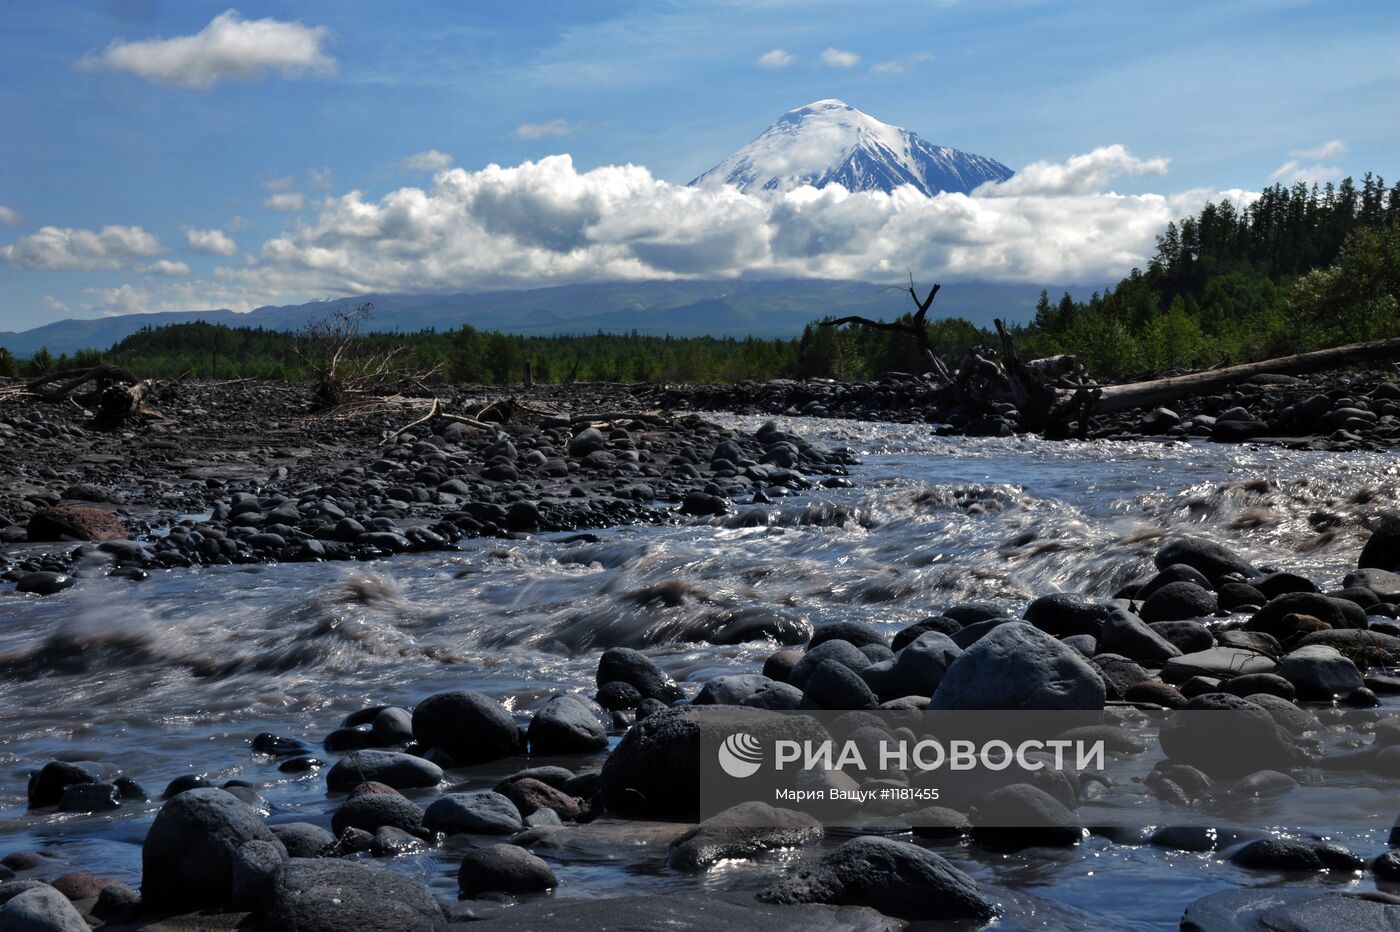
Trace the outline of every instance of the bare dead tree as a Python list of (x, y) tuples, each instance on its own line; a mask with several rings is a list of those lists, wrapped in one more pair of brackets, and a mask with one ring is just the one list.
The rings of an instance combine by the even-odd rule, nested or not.
[(342, 306), (323, 318), (308, 322), (298, 334), (294, 346), (295, 354), (310, 374), (313, 383), (312, 412), (324, 412), (344, 406), (372, 393), (398, 384), (426, 390), (424, 383), (436, 373), (412, 370), (397, 364), (406, 347), (398, 346), (379, 352), (369, 351), (361, 329), (373, 314), (373, 304), (365, 303), (351, 309)]
[(854, 315), (822, 322), (821, 326), (834, 327), (852, 324), (876, 330), (906, 334), (914, 340), (927, 367), (943, 382), (951, 381), (951, 376), (946, 366), (936, 353), (930, 339), (926, 322), (927, 315), (941, 286), (938, 282), (934, 283), (922, 301), (916, 292), (911, 274), (907, 291), (917, 309), (909, 321), (897, 320), (893, 322), (878, 321)]

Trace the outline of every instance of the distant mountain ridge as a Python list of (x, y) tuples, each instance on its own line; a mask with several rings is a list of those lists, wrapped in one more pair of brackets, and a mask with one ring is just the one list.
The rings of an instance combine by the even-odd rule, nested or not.
[(935, 146), (911, 131), (878, 120), (837, 99), (825, 99), (785, 113), (759, 137), (714, 168), (694, 179), (690, 185), (731, 184), (746, 192), (759, 190), (782, 191), (808, 184), (818, 188), (837, 183), (853, 191), (891, 191), (903, 185), (912, 185), (929, 196), (942, 192), (968, 193), (988, 181), (1003, 181), (1014, 175), (1011, 169), (996, 160), (944, 146)]
[[(0, 332), (0, 346), (25, 357), (44, 346), (56, 354), (87, 348), (105, 349), (143, 328), (195, 321), (290, 331), (341, 306), (371, 302), (376, 307), (368, 328), (379, 331), (447, 330), (466, 324), (482, 329), (538, 336), (636, 330), (647, 335), (791, 337), (800, 334), (803, 325), (827, 315), (857, 314), (892, 319), (911, 309), (908, 296), (898, 290), (870, 282), (794, 279), (786, 280), (652, 281), (567, 285), (528, 290), (449, 294), (369, 294), (281, 307), (267, 306), (245, 313), (219, 309), (130, 314), (87, 320), (67, 319), (19, 332)], [(949, 282), (940, 293), (933, 315), (964, 317), (981, 326), (990, 326), (993, 317), (1028, 320), (1042, 286), (1057, 295), (1066, 290), (1085, 297), (1091, 289), (1074, 286), (961, 282)]]

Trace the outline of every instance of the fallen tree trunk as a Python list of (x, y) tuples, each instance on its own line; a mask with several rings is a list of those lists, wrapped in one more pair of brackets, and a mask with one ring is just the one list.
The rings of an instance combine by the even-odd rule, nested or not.
[(110, 424), (119, 424), (136, 415), (153, 415), (157, 414), (145, 404), (146, 397), (154, 390), (155, 382), (148, 379), (129, 385), (113, 383), (103, 389), (98, 397), (96, 419), (100, 422)]
[(1368, 341), (1224, 368), (1128, 384), (1104, 386), (1094, 406), (1095, 413), (1111, 413), (1141, 407), (1155, 407), (1168, 404), (1188, 395), (1216, 390), (1257, 375), (1268, 374), (1296, 375), (1364, 362), (1400, 357), (1400, 336), (1380, 340)]

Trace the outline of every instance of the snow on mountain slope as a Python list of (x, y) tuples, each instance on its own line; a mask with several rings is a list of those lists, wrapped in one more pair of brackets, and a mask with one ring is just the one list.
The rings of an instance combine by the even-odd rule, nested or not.
[(744, 191), (787, 190), (808, 184), (818, 188), (838, 183), (852, 190), (889, 190), (910, 183), (928, 196), (943, 191), (969, 192), (983, 182), (1007, 180), (1014, 172), (994, 159), (931, 144), (908, 130), (882, 122), (838, 100), (828, 98), (786, 113), (754, 141), (711, 170), (692, 180), (691, 185), (732, 184)]

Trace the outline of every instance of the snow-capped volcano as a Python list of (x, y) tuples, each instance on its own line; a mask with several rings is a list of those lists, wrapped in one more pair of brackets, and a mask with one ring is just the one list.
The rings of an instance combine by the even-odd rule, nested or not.
[(837, 99), (825, 99), (786, 113), (754, 141), (711, 170), (692, 180), (691, 185), (732, 184), (744, 191), (786, 190), (808, 184), (819, 188), (838, 183), (851, 190), (881, 190), (887, 192), (909, 183), (930, 196), (943, 191), (968, 192), (984, 182), (1007, 180), (1014, 172), (993, 159), (930, 143), (906, 129), (881, 122)]

